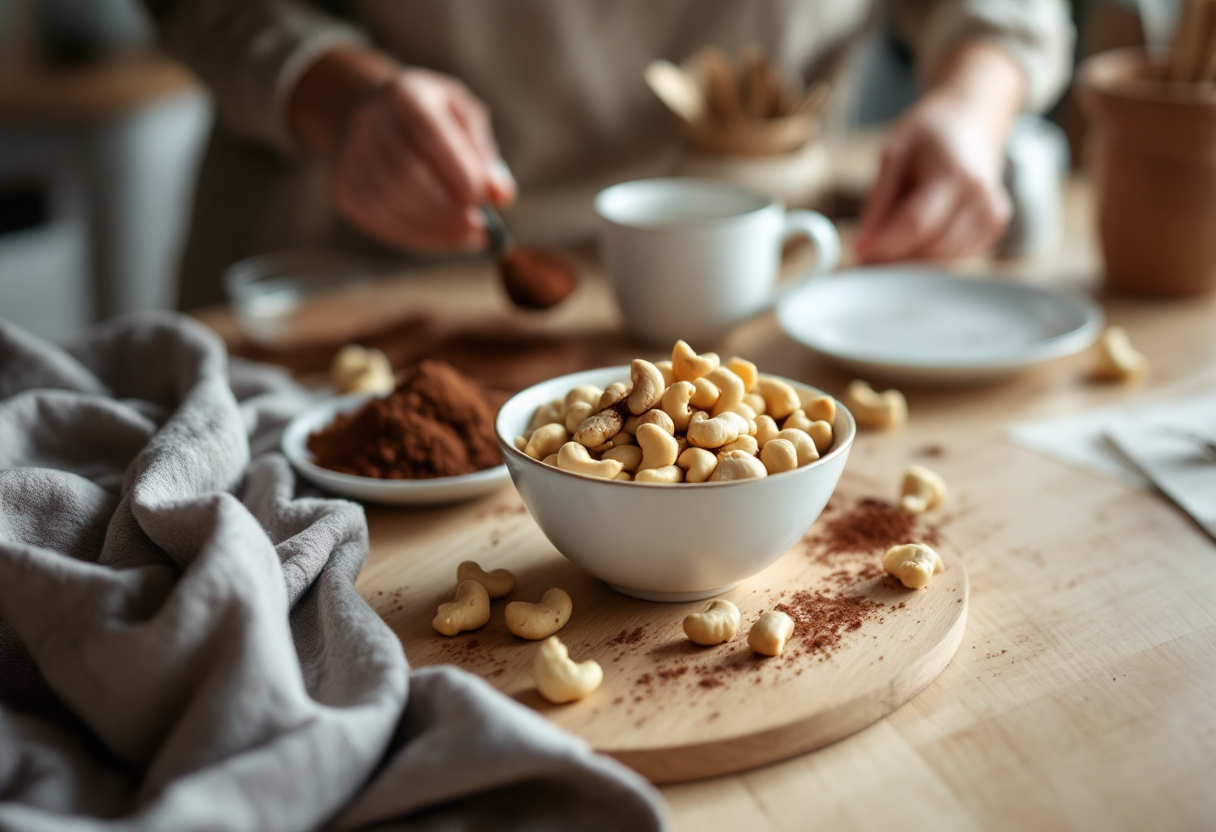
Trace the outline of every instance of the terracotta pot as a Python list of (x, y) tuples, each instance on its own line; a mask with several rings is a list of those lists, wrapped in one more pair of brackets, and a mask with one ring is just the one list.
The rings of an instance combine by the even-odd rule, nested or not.
[(1138, 50), (1116, 50), (1094, 56), (1081, 65), (1077, 85), (1081, 104), (1091, 122), (1086, 161), (1094, 184), (1107, 285), (1116, 290), (1150, 295), (1189, 295), (1216, 290), (1216, 87), (1164, 81), (1164, 65)]

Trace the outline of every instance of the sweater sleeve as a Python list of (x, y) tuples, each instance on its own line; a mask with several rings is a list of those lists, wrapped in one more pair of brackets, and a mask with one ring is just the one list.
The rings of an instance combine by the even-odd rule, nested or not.
[(892, 13), (895, 30), (907, 39), (916, 56), (918, 76), (924, 81), (933, 77), (943, 59), (960, 44), (973, 40), (987, 40), (1005, 49), (1023, 71), (1026, 85), (1025, 111), (1043, 111), (1060, 96), (1071, 74), (1074, 31), (1064, 0), (894, 0)]
[(189, 66), (202, 80), (214, 97), (219, 116), (236, 133), (266, 143), (286, 153), (298, 152), (298, 145), (288, 124), (288, 108), (290, 92), (309, 65), (327, 51), (341, 45), (362, 44), (366, 41), (361, 32), (307, 5), (291, 0), (144, 0), (156, 22), (163, 46), (169, 53)]

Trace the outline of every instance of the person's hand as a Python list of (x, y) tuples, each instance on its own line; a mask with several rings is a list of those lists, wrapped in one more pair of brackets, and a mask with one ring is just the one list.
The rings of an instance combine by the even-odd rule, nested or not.
[(515, 197), (515, 185), (501, 160), (495, 144), (486, 107), (458, 80), (425, 70), (402, 70), (352, 111), (333, 154), (332, 195), (339, 212), (356, 229), (388, 245), (401, 248), (431, 250), (473, 249), (487, 244), (480, 204), (508, 205)]
[[(945, 80), (908, 111), (895, 125), (885, 148), (878, 180), (864, 209), (855, 248), (864, 263), (916, 259), (943, 259), (963, 257), (988, 251), (1001, 237), (1011, 216), (1011, 203), (1002, 183), (1004, 159), (1003, 149), (1010, 123), (1020, 101), (1019, 75), (1010, 79), (1009, 72), (1019, 72), (1003, 54), (964, 53), (948, 68)], [(984, 82), (1006, 80), (1004, 86)], [(1006, 95), (994, 94), (994, 86)]]

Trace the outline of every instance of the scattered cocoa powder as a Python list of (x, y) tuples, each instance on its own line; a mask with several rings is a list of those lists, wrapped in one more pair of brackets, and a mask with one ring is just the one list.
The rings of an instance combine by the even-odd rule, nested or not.
[(856, 552), (873, 553), (883, 552), (893, 546), (909, 542), (920, 542), (934, 546), (938, 541), (937, 529), (930, 527), (921, 529), (916, 516), (888, 503), (873, 499), (863, 499), (854, 507), (830, 517), (825, 517), (809, 539), (810, 544), (820, 547), (823, 554), (829, 556)]
[(789, 615), (794, 621), (793, 645), (798, 654), (828, 656), (839, 647), (844, 634), (859, 630), (865, 622), (884, 608), (884, 604), (862, 596), (849, 595), (833, 596), (819, 591), (799, 590), (794, 592), (789, 601), (777, 604), (774, 608)]
[(643, 639), (645, 628), (644, 626), (639, 626), (632, 630), (623, 630), (616, 636), (608, 642), (608, 646), (633, 645), (640, 643)]
[(492, 467), (502, 462), (493, 423), (494, 411), (480, 387), (443, 362), (421, 361), (406, 370), (396, 389), (384, 398), (373, 399), (354, 412), (336, 417), (329, 425), (310, 435), (307, 445), (316, 465), (342, 473), (384, 479), (423, 479), (466, 474)]

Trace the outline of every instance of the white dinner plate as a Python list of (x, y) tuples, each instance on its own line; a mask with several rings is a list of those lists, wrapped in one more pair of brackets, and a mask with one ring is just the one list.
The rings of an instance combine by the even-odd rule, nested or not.
[(993, 380), (1049, 360), (1080, 352), (1095, 343), (1103, 327), (1103, 310), (1088, 297), (1063, 289), (1050, 289), (1003, 280), (967, 278), (925, 268), (886, 267), (856, 269), (811, 279), (791, 289), (776, 305), (779, 324), (793, 339), (861, 375), (928, 383), (964, 383)]
[(281, 449), (297, 472), (311, 483), (339, 495), (367, 502), (395, 505), (432, 505), (466, 500), (491, 492), (508, 484), (511, 476), (504, 465), (469, 474), (450, 477), (412, 480), (388, 480), (343, 474), (315, 465), (306, 445), (309, 434), (331, 422), (336, 415), (355, 410), (371, 397), (366, 394), (352, 394), (325, 400), (299, 414), (290, 421), (282, 434)]

